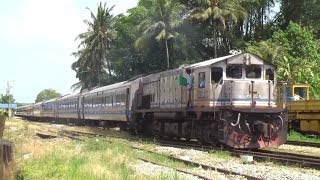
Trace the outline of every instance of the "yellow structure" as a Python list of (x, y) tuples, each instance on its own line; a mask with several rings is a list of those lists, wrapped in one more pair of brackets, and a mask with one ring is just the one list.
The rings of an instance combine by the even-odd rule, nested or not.
[(310, 133), (320, 133), (320, 100), (310, 100), (309, 95), (310, 90), (310, 86), (305, 84), (292, 84), (290, 85), (279, 85), (278, 88), (277, 105), (280, 107), (285, 107), (288, 111), (289, 127), (303, 132)]

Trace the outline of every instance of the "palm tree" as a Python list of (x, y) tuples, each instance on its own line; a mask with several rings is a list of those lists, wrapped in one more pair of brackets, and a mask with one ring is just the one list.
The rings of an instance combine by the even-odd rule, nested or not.
[(146, 42), (150, 37), (155, 38), (159, 42), (164, 43), (165, 49), (166, 50), (167, 68), (168, 70), (170, 67), (170, 59), (168, 41), (174, 38), (178, 34), (176, 30), (182, 23), (181, 18), (182, 20), (181, 13), (181, 4), (174, 0), (153, 0), (151, 8), (149, 12), (149, 18), (140, 23), (137, 29), (143, 29), (142, 37), (139, 37), (135, 43), (135, 47), (140, 50), (146, 48)]
[(71, 89), (75, 90), (80, 89), (81, 91), (88, 88), (92, 87), (91, 83), (94, 78), (92, 77), (93, 75), (90, 70), (90, 66), (92, 66), (88, 63), (91, 63), (90, 59), (87, 59), (91, 56), (89, 52), (88, 53), (88, 48), (84, 48), (77, 51), (78, 52), (74, 52), (71, 54), (77, 58), (77, 61), (73, 62), (70, 68), (76, 72), (76, 76), (79, 80), (80, 81), (71, 86)]
[[(100, 85), (101, 78), (105, 72), (105, 68), (109, 69), (108, 70), (108, 74), (111, 75), (111, 69), (110, 60), (107, 59), (108, 53), (112, 45), (112, 42), (115, 37), (115, 32), (113, 26), (114, 17), (110, 13), (114, 6), (110, 8), (106, 8), (106, 2), (103, 6), (101, 2), (98, 6), (96, 15), (88, 8), (87, 8), (90, 12), (91, 20), (84, 20), (84, 22), (88, 27), (87, 31), (78, 35), (76, 39), (80, 39), (81, 41), (78, 48), (79, 48), (78, 52), (73, 54), (74, 56), (78, 58), (77, 62), (72, 65), (72, 68), (77, 71), (77, 76), (80, 81), (78, 85), (85, 85), (89, 88)], [(89, 82), (82, 82), (84, 79), (79, 78), (88, 74), (90, 71), (90, 76)]]
[(270, 39), (266, 41), (262, 41), (252, 44), (254, 45), (249, 45), (246, 49), (247, 52), (257, 55), (262, 58), (274, 64), (279, 64), (279, 59), (281, 59), (281, 55), (282, 57), (281, 51), (283, 51), (282, 47), (271, 41), (271, 39)]
[(238, 1), (232, 0), (199, 0), (197, 1), (199, 6), (195, 8), (190, 11), (190, 19), (193, 19), (203, 21), (209, 21), (210, 26), (208, 27), (210, 28), (213, 35), (214, 43), (214, 53), (215, 59), (217, 56), (217, 45), (216, 34), (218, 29), (216, 24), (217, 20), (223, 27), (223, 30), (227, 29), (226, 28), (226, 20), (229, 19), (232, 21), (236, 22), (241, 18), (245, 18), (247, 14), (246, 13), (244, 9), (240, 6)]

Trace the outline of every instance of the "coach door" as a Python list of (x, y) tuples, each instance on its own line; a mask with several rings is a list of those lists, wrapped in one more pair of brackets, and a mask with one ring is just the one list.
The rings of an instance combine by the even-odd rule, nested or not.
[[(211, 67), (211, 75), (210, 73), (211, 82), (210, 99), (212, 100), (213, 104), (212, 104), (213, 106), (218, 105), (223, 105), (224, 103), (222, 96), (222, 92), (223, 78), (223, 68), (221, 67)], [(210, 104), (211, 106), (211, 103)]]
[(130, 98), (130, 88), (127, 88), (126, 91), (125, 107), (125, 112), (127, 120), (128, 121), (129, 121), (129, 117), (130, 111), (129, 113)]
[(81, 110), (80, 101), (81, 103), (80, 98), (79, 96), (77, 99), (77, 101), (76, 105), (78, 118), (79, 120), (81, 117), (81, 113), (80, 108)]
[(209, 80), (208, 76), (209, 72), (207, 71), (210, 69), (206, 68), (201, 68), (203, 69), (198, 69), (194, 71), (194, 104), (195, 102), (194, 106), (197, 107), (205, 107), (209, 106), (209, 98), (208, 94), (209, 86)]
[(80, 113), (82, 117), (82, 118), (80, 116), (80, 119), (86, 119), (84, 117), (84, 96), (82, 96), (81, 98), (80, 96), (81, 101), (80, 105), (81, 103), (81, 108), (78, 109), (80, 109)]

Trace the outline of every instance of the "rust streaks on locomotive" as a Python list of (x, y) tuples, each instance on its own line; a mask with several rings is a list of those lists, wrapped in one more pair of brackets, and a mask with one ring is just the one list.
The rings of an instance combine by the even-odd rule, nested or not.
[(252, 54), (239, 54), (226, 56), (189, 65), (183, 65), (178, 68), (141, 77), (132, 80), (101, 87), (88, 91), (19, 108), (17, 114), (29, 118), (44, 118), (65, 120), (75, 122), (88, 122), (103, 126), (104, 124), (122, 122), (134, 131), (155, 136), (175, 138), (196, 139), (204, 143), (221, 144), (235, 148), (249, 148), (276, 147), (286, 142), (287, 122), (287, 113), (284, 109), (276, 107), (276, 80), (275, 67), (271, 64)]

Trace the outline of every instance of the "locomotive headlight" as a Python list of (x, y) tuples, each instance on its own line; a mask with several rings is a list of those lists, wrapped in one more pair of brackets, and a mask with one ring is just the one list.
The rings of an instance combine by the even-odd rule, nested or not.
[(256, 106), (256, 100), (252, 100), (251, 105), (252, 107)]

